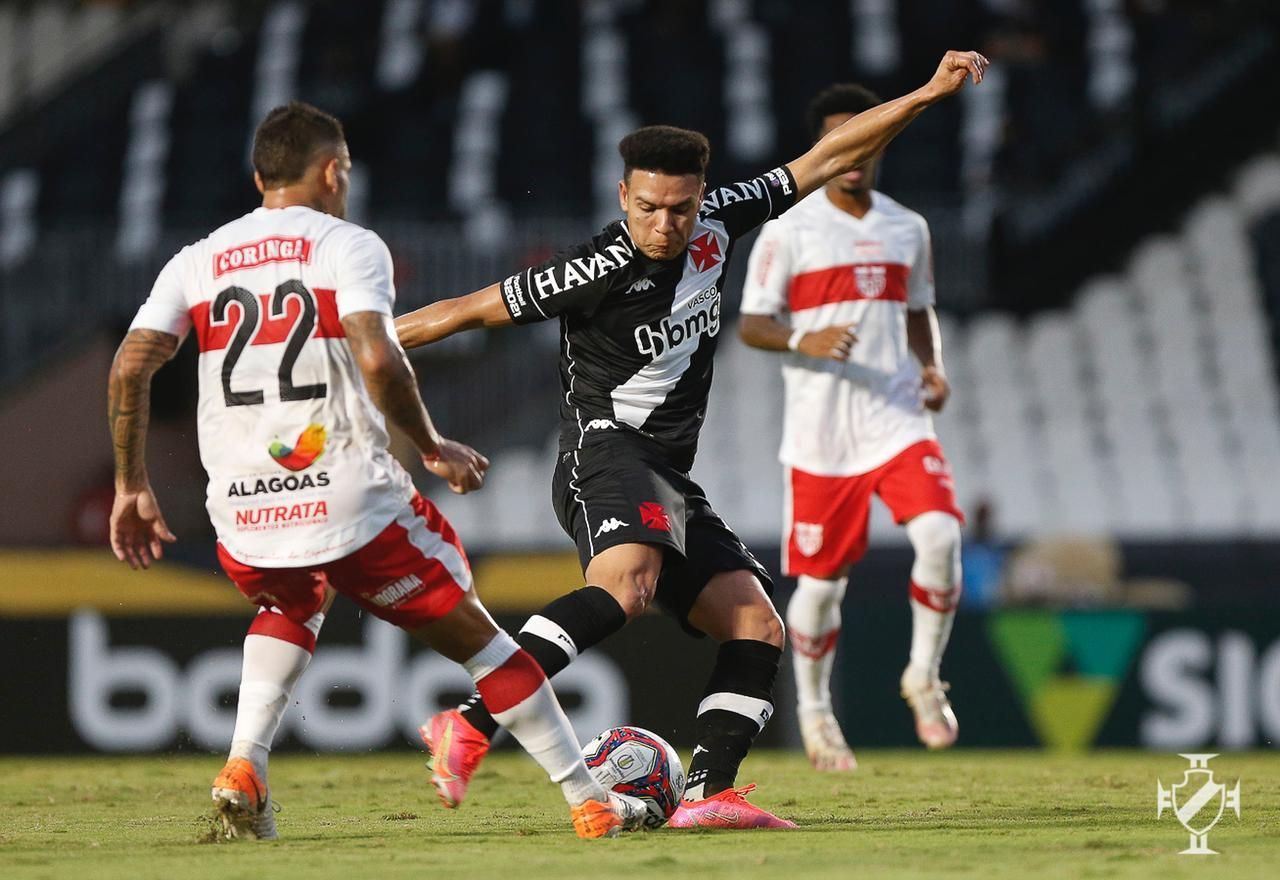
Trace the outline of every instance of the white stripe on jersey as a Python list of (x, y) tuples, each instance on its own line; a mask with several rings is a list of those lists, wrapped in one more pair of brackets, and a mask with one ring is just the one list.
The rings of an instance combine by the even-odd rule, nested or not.
[(721, 294), (719, 283), (724, 267), (724, 256), (730, 240), (722, 221), (699, 218), (690, 237), (691, 242), (708, 233), (714, 235), (721, 257), (699, 272), (694, 259), (686, 255), (684, 272), (675, 289), (670, 315), (655, 328), (645, 325), (635, 328), (635, 341), (640, 351), (651, 355), (652, 361), (612, 391), (614, 414), (618, 421), (638, 429), (666, 399), (689, 367), (692, 358), (701, 343), (703, 335), (717, 336), (721, 322)]

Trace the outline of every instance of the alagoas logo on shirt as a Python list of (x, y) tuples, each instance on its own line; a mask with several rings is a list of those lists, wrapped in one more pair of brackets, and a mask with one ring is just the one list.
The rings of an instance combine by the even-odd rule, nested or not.
[(290, 471), (301, 471), (311, 466), (323, 452), (326, 438), (326, 430), (323, 425), (312, 423), (302, 431), (292, 447), (286, 446), (277, 437), (267, 449), (275, 462)]

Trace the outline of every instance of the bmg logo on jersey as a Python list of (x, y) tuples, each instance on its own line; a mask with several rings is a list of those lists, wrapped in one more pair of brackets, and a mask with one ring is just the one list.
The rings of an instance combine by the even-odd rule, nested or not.
[(720, 329), (720, 311), (721, 299), (718, 287), (713, 285), (700, 292), (669, 317), (665, 317), (655, 325), (643, 325), (636, 328), (634, 334), (638, 351), (655, 359), (691, 339), (695, 339), (703, 335), (716, 336)]

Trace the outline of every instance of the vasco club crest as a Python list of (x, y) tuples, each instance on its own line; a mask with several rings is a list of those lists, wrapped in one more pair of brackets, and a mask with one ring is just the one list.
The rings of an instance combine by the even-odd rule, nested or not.
[(1157, 780), (1157, 819), (1161, 817), (1166, 809), (1172, 809), (1180, 823), (1191, 834), (1190, 847), (1179, 854), (1218, 854), (1208, 847), (1208, 832), (1217, 824), (1225, 810), (1231, 810), (1240, 818), (1240, 784), (1238, 780), (1230, 791), (1225, 784), (1217, 782), (1207, 763), (1217, 754), (1182, 754), (1191, 764), (1184, 772), (1183, 780), (1167, 789)]

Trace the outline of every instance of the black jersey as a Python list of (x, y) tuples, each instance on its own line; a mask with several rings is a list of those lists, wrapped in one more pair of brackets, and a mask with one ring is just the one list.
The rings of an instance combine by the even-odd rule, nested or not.
[(789, 208), (795, 202), (796, 184), (788, 169), (779, 167), (751, 180), (707, 190), (685, 253), (670, 261), (654, 261), (635, 248), (623, 219), (611, 222), (590, 241), (571, 247), (545, 262), (506, 278), (501, 287), (506, 307), (516, 324), (525, 324), (558, 316), (561, 321), (561, 449), (581, 448), (616, 431), (632, 431), (653, 439), (667, 450), (674, 465), (689, 470), (705, 414), (712, 377), (712, 359), (721, 325), (721, 286), (735, 242), (746, 233)]

